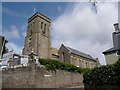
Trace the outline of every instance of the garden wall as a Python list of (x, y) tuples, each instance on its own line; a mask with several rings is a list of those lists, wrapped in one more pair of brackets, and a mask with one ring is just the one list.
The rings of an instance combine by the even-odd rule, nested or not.
[(75, 72), (70, 72), (62, 70), (51, 71), (50, 69), (50, 71), (46, 70), (43, 66), (39, 66), (32, 64), (34, 65), (32, 65), (25, 67), (21, 67), (14, 69), (12, 69), (4, 70), (2, 74), (2, 88), (61, 88), (77, 86), (83, 87), (83, 75), (79, 73)]

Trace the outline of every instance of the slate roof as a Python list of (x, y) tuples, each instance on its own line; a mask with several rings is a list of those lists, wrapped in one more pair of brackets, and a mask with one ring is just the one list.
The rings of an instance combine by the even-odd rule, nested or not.
[(103, 54), (111, 52), (118, 51), (118, 49), (116, 49), (113, 47), (103, 52)]
[(65, 47), (72, 53), (86, 58), (96, 61), (93, 57), (88, 54), (86, 54), (77, 50), (74, 49), (67, 46)]

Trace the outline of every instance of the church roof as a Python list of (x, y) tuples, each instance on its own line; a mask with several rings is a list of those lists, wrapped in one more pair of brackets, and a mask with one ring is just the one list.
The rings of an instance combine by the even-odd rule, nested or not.
[(28, 22), (32, 21), (34, 18), (39, 17), (49, 22), (51, 22), (51, 19), (43, 14), (39, 12), (37, 12), (31, 16), (28, 20)]
[(67, 46), (65, 47), (72, 53), (86, 58), (96, 61), (91, 55), (83, 53), (83, 52), (76, 50)]

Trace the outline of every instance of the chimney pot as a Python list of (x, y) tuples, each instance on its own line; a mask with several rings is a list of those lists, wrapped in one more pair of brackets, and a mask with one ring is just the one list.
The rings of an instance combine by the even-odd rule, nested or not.
[(119, 32), (119, 26), (117, 22), (115, 25), (114, 23), (115, 32)]

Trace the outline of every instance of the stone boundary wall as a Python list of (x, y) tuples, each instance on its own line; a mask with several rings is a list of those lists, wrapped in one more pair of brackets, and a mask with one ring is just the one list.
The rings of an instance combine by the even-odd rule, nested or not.
[(83, 79), (83, 75), (79, 73), (65, 71), (63, 70), (52, 71), (50, 70), (51, 71), (46, 70), (43, 66), (36, 66), (32, 65), (34, 66), (22, 67), (20, 67), (13, 69), (4, 70), (2, 73), (2, 88), (64, 88), (69, 87), (80, 86), (82, 88), (83, 86), (83, 82), (82, 84)]

